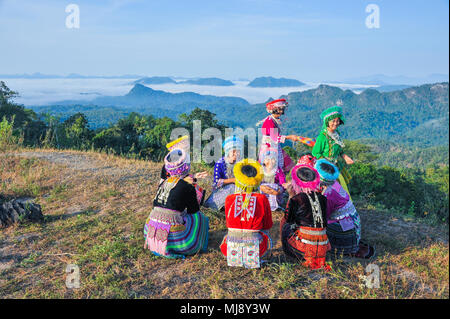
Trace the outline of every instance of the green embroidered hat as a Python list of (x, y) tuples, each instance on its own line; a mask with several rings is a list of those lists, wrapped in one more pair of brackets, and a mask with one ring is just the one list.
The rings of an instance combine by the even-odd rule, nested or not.
[(342, 108), (339, 106), (333, 106), (323, 111), (320, 116), (323, 122), (323, 126), (325, 129), (328, 125), (328, 122), (336, 118), (340, 118), (342, 124), (345, 124), (345, 119), (342, 112)]

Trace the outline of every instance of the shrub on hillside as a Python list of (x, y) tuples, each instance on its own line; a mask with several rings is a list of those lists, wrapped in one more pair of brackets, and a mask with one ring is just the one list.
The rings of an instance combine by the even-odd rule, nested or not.
[(0, 123), (0, 151), (2, 152), (13, 149), (19, 146), (21, 139), (15, 133), (13, 128), (14, 126), (14, 117), (10, 123), (6, 118), (7, 117), (3, 117), (2, 121)]

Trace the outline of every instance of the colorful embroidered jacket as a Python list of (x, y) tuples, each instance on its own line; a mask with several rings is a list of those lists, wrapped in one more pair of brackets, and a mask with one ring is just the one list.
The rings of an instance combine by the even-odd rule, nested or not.
[(289, 171), (295, 164), (285, 151), (282, 149), (281, 144), (285, 142), (286, 136), (281, 134), (281, 127), (272, 116), (268, 116), (264, 121), (262, 127), (262, 133), (263, 137), (262, 142), (264, 143), (268, 143), (272, 146), (276, 147), (278, 150), (278, 167), (282, 169), (285, 173)]
[(339, 223), (343, 231), (345, 231), (355, 227), (358, 243), (361, 237), (361, 225), (360, 218), (352, 201), (349, 195), (339, 183), (335, 182), (332, 187), (327, 187), (323, 194), (327, 197), (327, 224)]
[(264, 194), (256, 193), (252, 193), (247, 209), (242, 209), (242, 205), (247, 195), (245, 193), (241, 194), (232, 194), (227, 197), (225, 203), (225, 208), (226, 224), (228, 228), (258, 230), (267, 230), (271, 228), (273, 224), (270, 205), (267, 198)]
[(321, 212), (321, 214), (314, 215), (310, 199), (306, 193), (299, 193), (290, 199), (288, 205), (288, 210), (280, 223), (281, 236), (282, 246), (285, 253), (291, 256), (305, 259), (303, 265), (312, 269), (324, 268), (329, 271), (330, 267), (326, 263), (326, 254), (331, 248), (326, 232), (326, 223), (327, 199), (319, 192), (308, 194), (311, 198), (316, 212)]
[(340, 183), (335, 182), (332, 187), (327, 187), (323, 194), (327, 199), (327, 219), (329, 224), (337, 221), (336, 220), (332, 220), (330, 214), (331, 216), (332, 212), (334, 217), (339, 217), (337, 212), (347, 204), (350, 199), (347, 193), (339, 184)]
[[(205, 198), (206, 191), (197, 184), (197, 180), (194, 176), (190, 174), (189, 177), (191, 177), (193, 181), (193, 185), (196, 191), (197, 197), (198, 202), (200, 206), (203, 205)], [(164, 164), (162, 167), (161, 174), (161, 178), (159, 184), (160, 185), (165, 180), (170, 177), (170, 175), (165, 168)]]
[(262, 127), (262, 132), (263, 136), (267, 136), (271, 138), (271, 140), (277, 143), (277, 144), (284, 143), (285, 141), (285, 136), (281, 134), (281, 129), (280, 127), (273, 118), (272, 116), (268, 116), (264, 121)]
[(215, 164), (214, 169), (214, 182), (213, 187), (219, 187), (222, 185), (219, 185), (219, 180), (224, 179), (228, 179), (227, 174), (227, 167), (224, 156), (222, 158), (218, 160)]
[(328, 187), (323, 193), (327, 200), (327, 216), (328, 224), (337, 222), (353, 215), (357, 214), (356, 210), (348, 194), (338, 182), (335, 182), (332, 187)]
[(327, 133), (327, 129), (323, 129), (320, 133), (317, 138), (314, 146), (312, 150), (312, 155), (318, 159), (325, 158), (329, 160), (334, 163), (336, 163), (340, 155), (342, 155), (343, 151), (342, 147), (335, 142)]
[[(224, 157), (223, 157), (217, 161), (214, 167), (214, 174), (213, 189), (215, 189), (219, 188), (223, 186), (223, 181), (221, 180), (227, 179), (235, 177), (233, 176), (229, 176), (229, 173), (227, 173), (227, 165), (231, 165), (232, 164), (227, 164)], [(232, 175), (232, 171), (230, 168), (231, 174)]]
[[(343, 148), (332, 139), (327, 133), (327, 129), (322, 129), (316, 140), (315, 144), (312, 150), (312, 155), (318, 159), (325, 158), (335, 164), (339, 169), (341, 173), (344, 178), (346, 183), (350, 182), (351, 177), (349, 173), (345, 168), (345, 164), (342, 158)], [(336, 133), (339, 134), (339, 132)]]
[(191, 184), (181, 179), (174, 177), (170, 177), (163, 181), (163, 183), (159, 187), (155, 198), (153, 204), (156, 207), (161, 207), (180, 212), (182, 212), (186, 209), (188, 214), (193, 214), (199, 211), (200, 208), (195, 187)]
[[(327, 198), (319, 192), (315, 192), (316, 196), (317, 196), (319, 201), (322, 214), (322, 218), (323, 224), (319, 225), (316, 221), (316, 226), (314, 226), (314, 221), (312, 209), (310, 201), (305, 193), (300, 193), (291, 198), (288, 203), (287, 208), (287, 212), (285, 215), (286, 222), (290, 224), (295, 224), (299, 226), (311, 227), (315, 227), (319, 228), (326, 227), (327, 209)], [(309, 195), (313, 198), (313, 194)]]

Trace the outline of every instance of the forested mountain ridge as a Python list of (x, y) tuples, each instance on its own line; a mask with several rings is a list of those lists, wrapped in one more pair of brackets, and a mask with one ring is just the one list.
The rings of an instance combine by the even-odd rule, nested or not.
[(337, 103), (341, 103), (346, 119), (346, 123), (341, 129), (342, 136), (353, 139), (364, 138), (373, 138), (392, 139), (413, 144), (437, 145), (448, 144), (449, 92), (448, 82), (443, 83), (428, 84), (390, 92), (379, 92), (374, 89), (368, 89), (359, 94), (350, 91), (326, 85), (321, 85), (316, 89), (299, 92), (293, 92), (284, 97), (289, 101), (289, 109), (287, 113), (286, 129), (310, 136), (316, 136), (321, 126), (320, 114), (324, 109)]
[[(316, 138), (321, 126), (320, 113), (328, 107), (340, 103), (344, 111), (346, 123), (340, 130), (345, 138), (352, 137), (352, 139), (367, 138), (375, 138), (398, 141), (403, 143), (430, 146), (448, 144), (449, 92), (448, 82), (417, 86), (390, 92), (379, 92), (374, 89), (368, 89), (359, 94), (328, 85), (321, 85), (314, 89), (290, 93), (284, 97), (290, 103), (283, 122), (284, 132), (297, 134)], [(96, 122), (101, 121), (102, 113), (95, 114), (92, 108), (94, 104), (108, 109), (108, 118), (113, 118), (114, 108), (118, 108), (125, 112), (135, 111), (145, 115), (166, 116), (176, 120), (180, 114), (191, 111), (197, 107), (213, 112), (221, 122), (228, 126), (255, 127), (256, 122), (267, 116), (264, 103), (250, 105), (245, 99), (234, 97), (216, 97), (189, 92), (179, 93), (171, 93), (155, 90), (137, 83), (126, 95), (115, 97), (100, 97), (88, 102), (72, 101), (60, 102), (58, 106), (32, 107), (36, 112), (44, 111), (62, 115), (66, 118), (70, 115), (80, 112), (89, 104), (91, 113), (89, 120), (96, 128)], [(69, 111), (71, 104), (74, 108)]]

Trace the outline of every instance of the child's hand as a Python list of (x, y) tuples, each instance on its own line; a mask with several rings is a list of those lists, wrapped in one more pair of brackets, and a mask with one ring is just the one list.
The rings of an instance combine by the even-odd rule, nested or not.
[(354, 162), (348, 155), (344, 154), (342, 156), (345, 161), (348, 165), (352, 165)]
[(279, 193), (270, 187), (266, 185), (261, 185), (260, 188), (261, 191), (267, 194), (273, 195), (277, 195)]
[(194, 179), (190, 176), (186, 176), (184, 179), (185, 181), (191, 184), (195, 183), (194, 182)]
[(205, 178), (205, 177), (209, 176), (208, 172), (206, 171), (202, 171), (204, 172), (199, 172), (195, 174), (194, 173), (194, 178), (199, 179)]
[(290, 182), (283, 184), (284, 189), (285, 188), (289, 195), (289, 198), (293, 197), (294, 195), (295, 197), (295, 193), (293, 188), (291, 182)]

